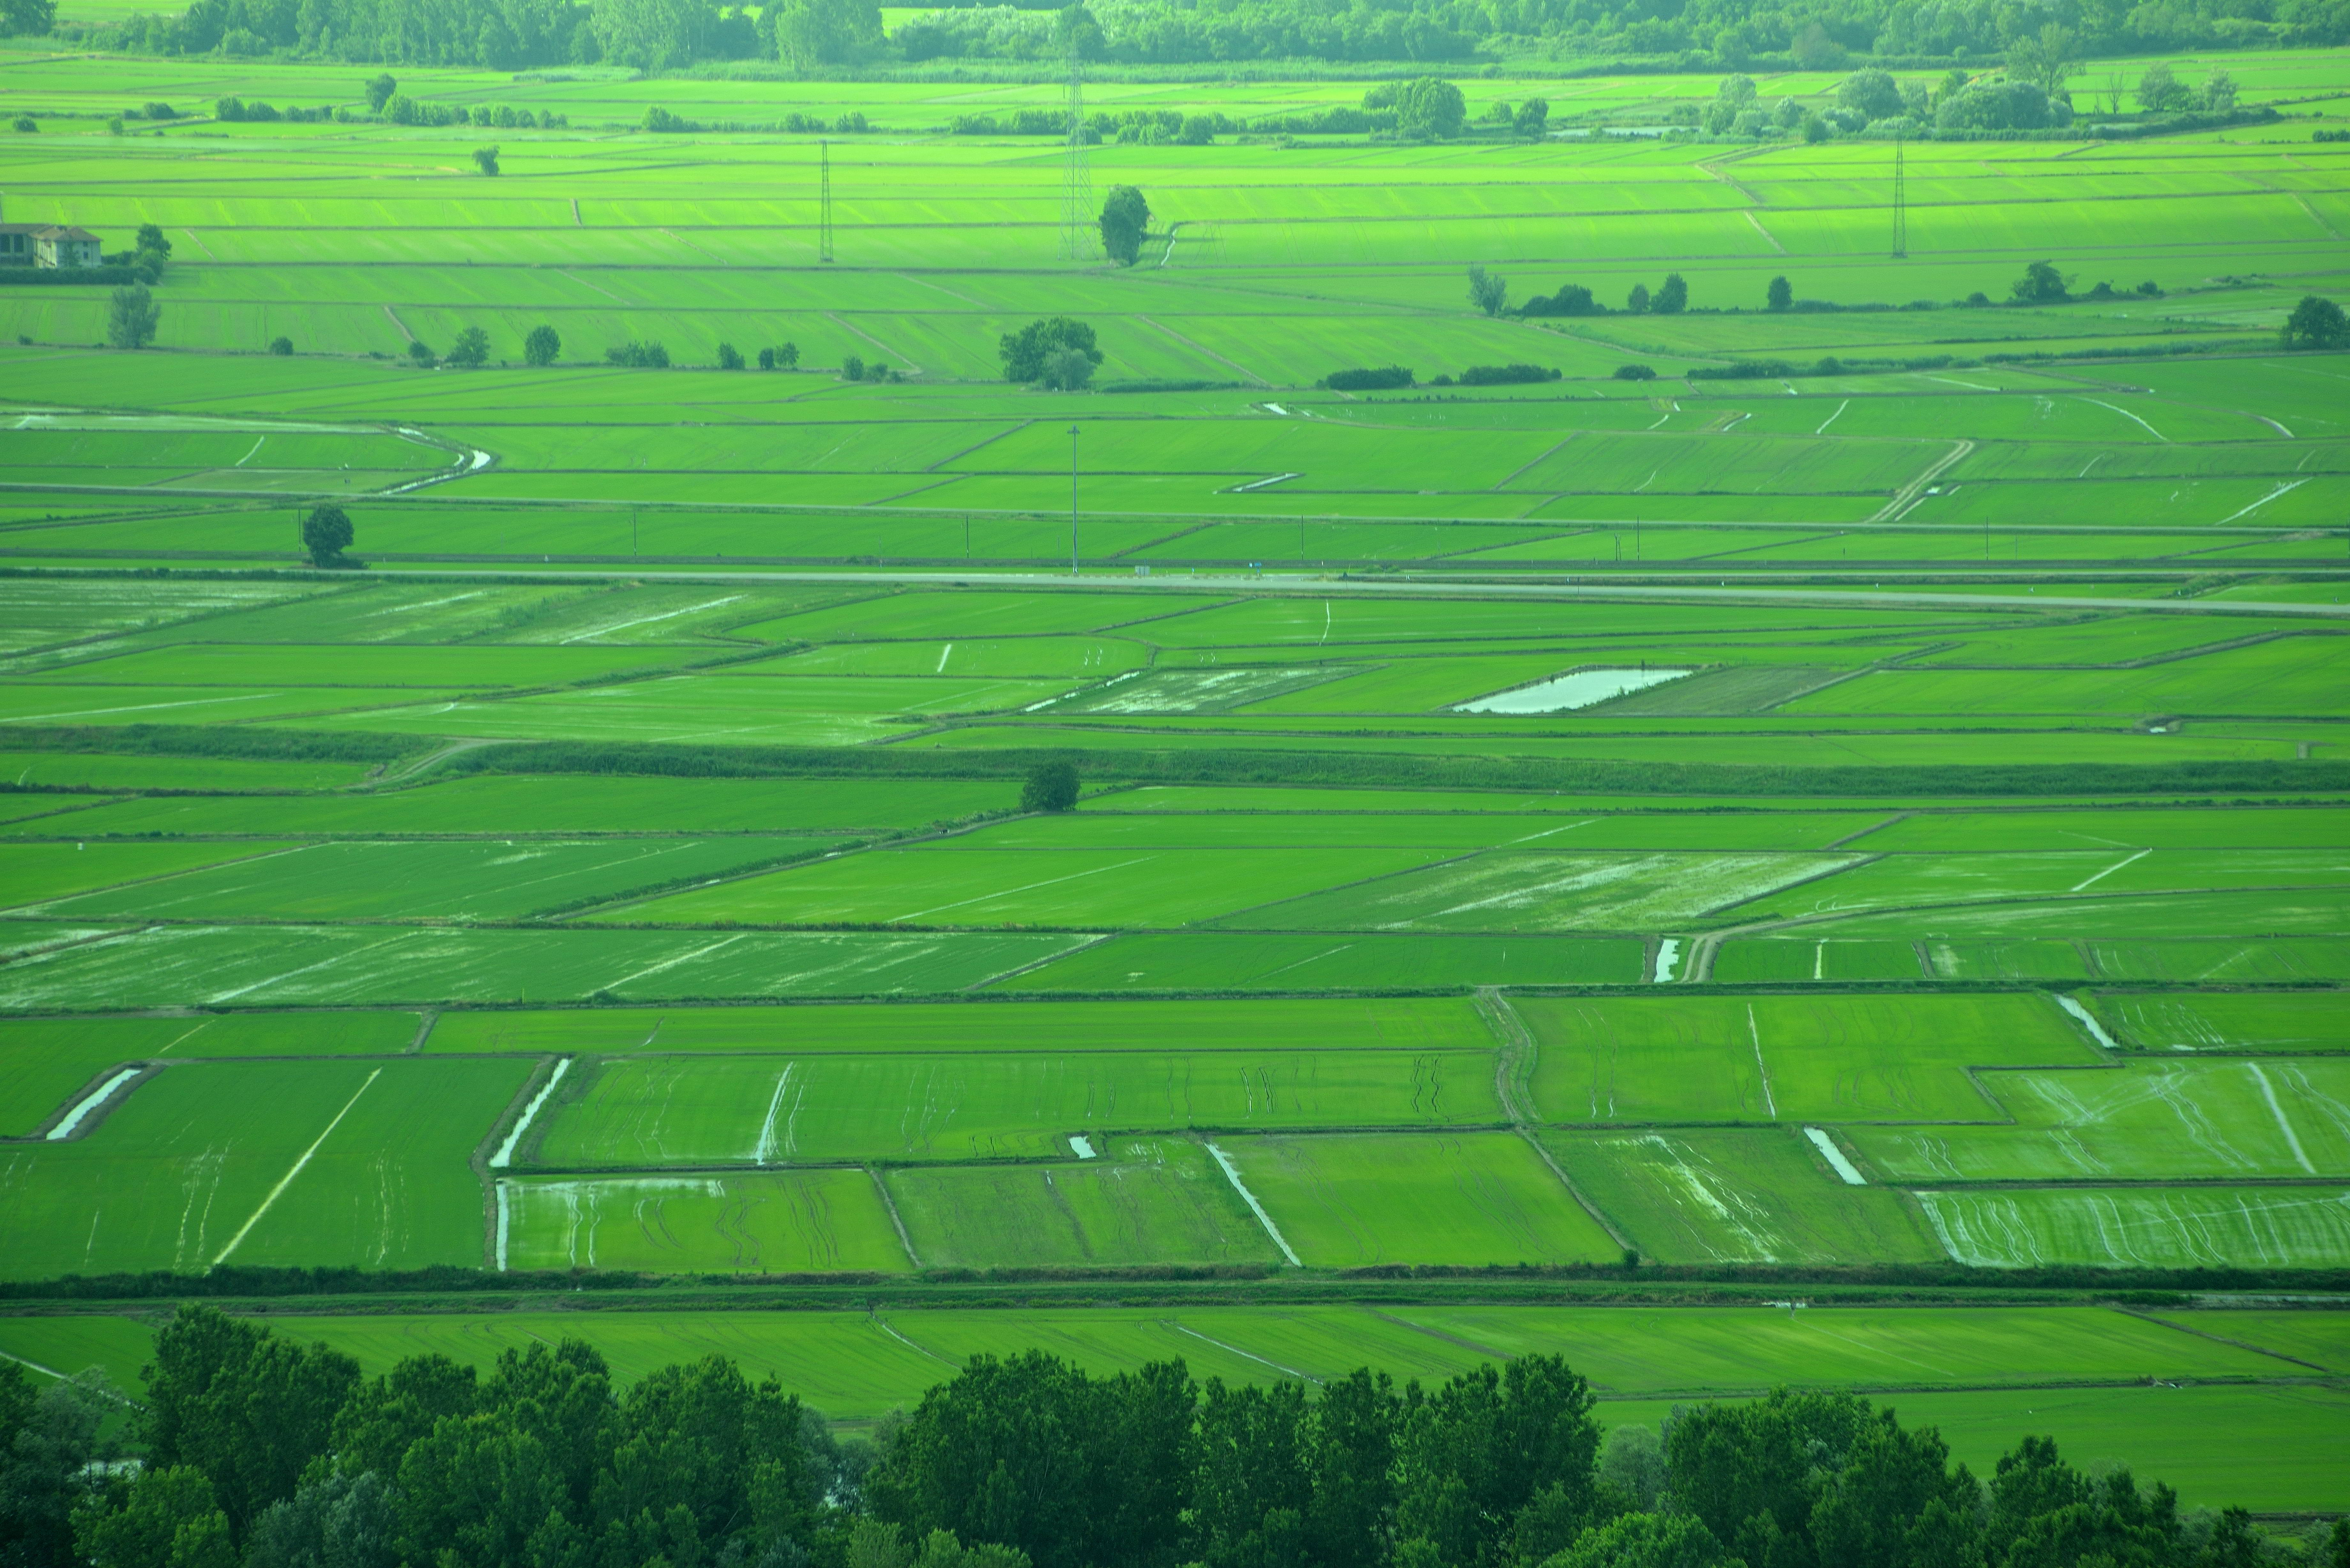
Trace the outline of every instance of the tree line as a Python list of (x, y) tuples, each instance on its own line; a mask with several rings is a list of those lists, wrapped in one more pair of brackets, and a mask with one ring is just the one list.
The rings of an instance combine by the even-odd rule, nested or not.
[[(196, 0), (184, 11), (66, 26), (85, 46), (165, 54), (289, 52), (319, 58), (512, 69), (604, 61), (657, 69), (712, 59), (772, 57), (805, 67), (955, 57), (1045, 60), (1076, 52), (1101, 62), (1141, 64), (1286, 58), (1433, 63), (1509, 57), (1669, 57), (1679, 68), (1794, 64), (1807, 69), (1837, 69), (1856, 57), (1988, 60), (2050, 25), (2065, 27), (2089, 57), (2171, 49), (2329, 45), (2350, 39), (2350, 0), (1236, 0), (1211, 7), (1176, 0), (1092, 0), (1066, 13), (1027, 5), (953, 6), (910, 19), (887, 37), (876, 0), (777, 0), (764, 6), (720, 5), (714, 0)], [(57, 26), (56, 0), (0, 0), (0, 33), (44, 33)]]
[[(576, 1339), (503, 1353), (485, 1376), (438, 1355), (407, 1358), (372, 1378), (343, 1353), (189, 1304), (161, 1329), (130, 1429), (145, 1461), (126, 1467), (101, 1432), (121, 1398), (92, 1374), (36, 1391), (22, 1366), (0, 1364), (0, 1559), (31, 1568), (2255, 1568), (2281, 1554), (2242, 1510), (2182, 1511), (2168, 1488), (2073, 1467), (2048, 1438), (2026, 1437), (1981, 1480), (1939, 1437), (1853, 1395), (1777, 1392), (1760, 1401), (1677, 1407), (1659, 1428), (1602, 1426), (1590, 1386), (1558, 1356), (1525, 1355), (1427, 1386), (1362, 1369), (1311, 1390), (1297, 1380), (1233, 1387), (1169, 1361), (1101, 1377), (1042, 1353), (978, 1357), (865, 1438), (841, 1438), (772, 1376), (755, 1383), (723, 1357), (663, 1366), (623, 1389), (598, 1351)], [(2350, 1521), (2316, 1544), (2324, 1568), (2350, 1568)]]

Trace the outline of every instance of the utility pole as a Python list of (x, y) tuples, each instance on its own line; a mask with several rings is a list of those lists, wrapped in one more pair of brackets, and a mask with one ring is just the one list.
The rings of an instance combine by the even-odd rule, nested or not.
[(1895, 259), (1905, 259), (1908, 254), (1905, 171), (1905, 139), (1897, 136), (1893, 192), (1893, 244), (1891, 254)]
[(1077, 438), (1080, 428), (1073, 423), (1068, 431), (1072, 441), (1071, 464), (1071, 569), (1073, 577), (1079, 575), (1078, 529), (1078, 479)]
[(834, 260), (834, 244), (832, 200), (828, 157), (828, 141), (820, 140), (819, 209), (818, 258), (820, 263), (828, 264)]
[(1091, 218), (1091, 189), (1087, 164), (1079, 46), (1073, 34), (1070, 43), (1066, 110), (1068, 125), (1064, 200), (1062, 248), (1065, 259), (1074, 262), (1089, 261), (1092, 251), (1086, 234)]

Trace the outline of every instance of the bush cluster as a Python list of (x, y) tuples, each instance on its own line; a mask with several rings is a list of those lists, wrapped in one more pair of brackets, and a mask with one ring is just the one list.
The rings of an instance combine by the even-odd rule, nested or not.
[(1333, 372), (1317, 381), (1316, 386), (1322, 389), (1345, 391), (1387, 389), (1409, 387), (1414, 384), (1414, 371), (1409, 368), (1399, 366), (1344, 369)]

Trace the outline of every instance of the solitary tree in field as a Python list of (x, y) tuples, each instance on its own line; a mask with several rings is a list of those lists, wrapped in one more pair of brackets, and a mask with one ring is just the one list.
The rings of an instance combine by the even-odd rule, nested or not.
[(487, 177), (495, 177), (500, 173), (499, 161), (499, 146), (490, 145), (474, 149), (471, 155), (481, 174)]
[(2283, 348), (2335, 348), (2350, 347), (2350, 318), (2340, 305), (2321, 296), (2309, 296), (2303, 298), (2284, 324), (2281, 336)]
[(999, 344), (1006, 380), (1019, 384), (1032, 383), (1043, 379), (1049, 357), (1061, 349), (1075, 349), (1098, 366), (1104, 358), (1097, 346), (1094, 327), (1064, 316), (1035, 320), (1015, 333), (1003, 335)]
[(1627, 293), (1626, 309), (1632, 314), (1648, 313), (1651, 305), (1650, 292), (1644, 284), (1635, 283)]
[(1146, 197), (1138, 187), (1121, 184), (1112, 189), (1105, 202), (1098, 222), (1104, 250), (1110, 259), (1125, 265), (1132, 265), (1138, 261), (1150, 215)]
[(2062, 303), (2070, 297), (2066, 279), (2051, 262), (2042, 261), (2029, 264), (2024, 275), (2012, 286), (2012, 296), (2017, 303), (2027, 304)]
[(1021, 799), (1022, 809), (1027, 811), (1063, 812), (1074, 809), (1078, 800), (1080, 779), (1073, 763), (1065, 761), (1040, 763), (1031, 771), (1024, 784)]
[(479, 368), (486, 363), (490, 348), (490, 341), (485, 331), (478, 327), (468, 327), (460, 332), (446, 358), (447, 363), (463, 368)]
[(411, 339), (407, 346), (407, 356), (420, 368), (432, 369), (437, 362), (437, 357), (426, 342), (421, 339)]
[(1766, 295), (1768, 308), (1774, 312), (1783, 312), (1791, 309), (1794, 300), (1794, 292), (1790, 282), (1783, 275), (1773, 277), (1769, 283)]
[(1516, 109), (1513, 122), (1513, 130), (1516, 135), (1538, 140), (1546, 134), (1549, 106), (1546, 99), (1536, 98), (1526, 100)]
[(1496, 317), (1506, 304), (1506, 279), (1503, 275), (1490, 273), (1481, 265), (1472, 265), (1468, 270), (1469, 295), (1472, 305), (1487, 317)]
[(115, 289), (110, 298), (108, 323), (108, 341), (113, 348), (136, 350), (153, 341), (160, 321), (160, 308), (144, 285)]
[(272, 339), (266, 349), (272, 356), (289, 357), (294, 353), (294, 348), (291, 338), (283, 335)]
[(739, 370), (744, 369), (745, 361), (741, 353), (731, 343), (720, 342), (716, 348), (717, 367), (725, 370)]
[(842, 380), (853, 382), (863, 380), (865, 372), (865, 365), (860, 356), (850, 354), (844, 356), (840, 363), (839, 375)]
[(388, 72), (380, 74), (363, 84), (369, 109), (380, 113), (387, 104), (398, 91), (397, 79)]
[(1687, 307), (1689, 296), (1689, 286), (1680, 274), (1669, 274), (1651, 302), (1650, 308), (1653, 313), (1671, 315), (1682, 313)]
[(314, 508), (303, 521), (301, 531), (303, 544), (314, 565), (323, 567), (337, 564), (354, 541), (354, 528), (347, 514), (338, 505), (328, 504)]
[(533, 328), (525, 340), (525, 356), (526, 363), (534, 367), (552, 366), (561, 352), (561, 340), (556, 329), (546, 324)]

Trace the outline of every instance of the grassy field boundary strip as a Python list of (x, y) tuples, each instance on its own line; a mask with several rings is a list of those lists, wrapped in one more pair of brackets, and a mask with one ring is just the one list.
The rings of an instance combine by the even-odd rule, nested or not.
[(1632, 1241), (1584, 1193), (1538, 1136), (1539, 1110), (1531, 1105), (1532, 1078), (1539, 1049), (1538, 1040), (1510, 1006), (1506, 995), (1497, 988), (1481, 987), (1474, 992), (1474, 1006), (1502, 1041), (1496, 1065), (1496, 1092), (1513, 1130), (1534, 1153), (1572, 1199), (1615, 1243), (1628, 1253), (1635, 1250)]
[(918, 377), (925, 374), (924, 369), (901, 351), (850, 322), (844, 320), (838, 312), (827, 311), (823, 313), (824, 317), (834, 325), (861, 339), (881, 352), (904, 362), (908, 372)]
[(1301, 1261), (1261, 1202), (1246, 1185), (1232, 1158), (1215, 1142), (1208, 1141), (1204, 1146), (1238, 1194), (1254, 1215), (1268, 1237), (1293, 1267), (1304, 1268)]
[(211, 1267), (217, 1268), (227, 1260), (308, 1164), (318, 1149), (382, 1074), (383, 1068), (380, 1066), (373, 1070), (317, 1137), (274, 1187), (222, 1250), (212, 1261)]
[(913, 1244), (909, 1231), (887, 1183), (879, 1170), (869, 1163), (860, 1167), (872, 1181), (885, 1211), (889, 1216), (910, 1266), (920, 1271), (923, 1266)]
[(1136, 319), (1156, 330), (1180, 347), (1189, 349), (1229, 369), (1257, 387), (1270, 389), (1275, 385), (1258, 373), (1202, 345), (1149, 317), (1138, 315)]
[(921, 1355), (960, 1371), (962, 1366), (949, 1356), (922, 1345), (899, 1330), (886, 1318), (874, 1314), (869, 1320), (885, 1335)]
[(1884, 506), (1866, 519), (1863, 525), (1895, 522), (1921, 501), (1925, 488), (1976, 450), (1977, 441), (1961, 439), (1954, 441), (1950, 451), (1928, 466), (1895, 493)]
[(965, 447), (944, 455), (926, 466), (921, 472), (928, 473), (938, 473), (949, 464), (972, 454), (998, 441), (1016, 437), (1038, 421), (1034, 417), (1023, 419), (1008, 429), (993, 431)]
[(2176, 1322), (2149, 1311), (2118, 1303), (2114, 1309), (2133, 1317), (2182, 1333), (2287, 1362), (2327, 1376), (2335, 1376), (2336, 1370), (2253, 1342), (2213, 1333), (2210, 1330)]
[(1824, 850), (1835, 850), (1846, 846), (1861, 838), (1916, 816), (1918, 813), (1914, 811), (1901, 811), (1867, 825), (1821, 846)]
[(1325, 1379), (1299, 1369), (1284, 1365), (1201, 1332), (1179, 1321), (1170, 1319), (1167, 1325), (1176, 1332), (1196, 1339), (1232, 1355), (1265, 1366), (1285, 1376), (1323, 1386)]
[(1077, 945), (1032, 960), (998, 973), (972, 982), (962, 988), (966, 992), (990, 990), (1007, 981), (1053, 965), (1114, 940), (1125, 933), (1114, 931), (1090, 934)]

